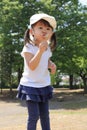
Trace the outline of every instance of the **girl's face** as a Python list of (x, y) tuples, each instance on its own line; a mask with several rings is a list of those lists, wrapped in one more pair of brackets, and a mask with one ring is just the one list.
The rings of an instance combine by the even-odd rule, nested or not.
[(40, 21), (38, 22), (33, 26), (32, 31), (31, 30), (33, 37), (34, 35), (34, 40), (35, 40), (37, 44), (41, 43), (41, 42), (50, 40), (51, 37), (53, 33), (53, 29), (49, 26), (48, 25), (43, 23), (43, 22)]

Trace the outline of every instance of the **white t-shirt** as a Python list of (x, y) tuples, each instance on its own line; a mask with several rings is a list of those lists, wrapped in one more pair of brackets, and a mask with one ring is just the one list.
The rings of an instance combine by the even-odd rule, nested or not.
[(41, 59), (39, 63), (39, 64), (35, 70), (33, 70), (29, 69), (29, 68), (26, 63), (24, 55), (24, 52), (28, 52), (33, 54), (35, 55), (38, 50), (38, 47), (34, 45), (30, 44), (26, 44), (23, 48), (22, 52), (21, 53), (21, 54), (24, 59), (24, 71), (22, 75), (22, 77), (20, 81), (20, 84), (26, 86), (38, 88), (44, 87), (50, 85), (51, 81), (50, 80), (50, 74), (48, 68), (48, 59), (52, 56), (52, 52), (51, 51), (49, 46), (48, 49), (42, 54)]

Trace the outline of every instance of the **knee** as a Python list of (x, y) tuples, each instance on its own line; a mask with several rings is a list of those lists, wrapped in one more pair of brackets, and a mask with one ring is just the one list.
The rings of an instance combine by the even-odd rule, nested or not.
[(33, 114), (35, 115), (30, 115), (28, 119), (28, 121), (37, 122), (39, 118), (39, 115), (37, 114)]
[(41, 114), (40, 117), (42, 119), (49, 119), (49, 113), (44, 113), (46, 114)]

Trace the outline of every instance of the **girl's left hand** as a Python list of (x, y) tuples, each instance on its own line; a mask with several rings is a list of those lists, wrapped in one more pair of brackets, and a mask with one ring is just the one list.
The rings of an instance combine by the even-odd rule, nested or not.
[(56, 72), (56, 66), (53, 62), (49, 62), (51, 63), (48, 65), (48, 67), (51, 71), (51, 74), (55, 74)]

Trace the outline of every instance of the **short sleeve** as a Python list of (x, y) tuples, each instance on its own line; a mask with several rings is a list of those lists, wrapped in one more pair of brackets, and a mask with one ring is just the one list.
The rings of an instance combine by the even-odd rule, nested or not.
[(33, 45), (29, 44), (25, 44), (27, 45), (24, 45), (23, 50), (22, 48), (21, 56), (24, 57), (24, 52), (28, 52), (32, 54), (34, 54), (33, 49)]

